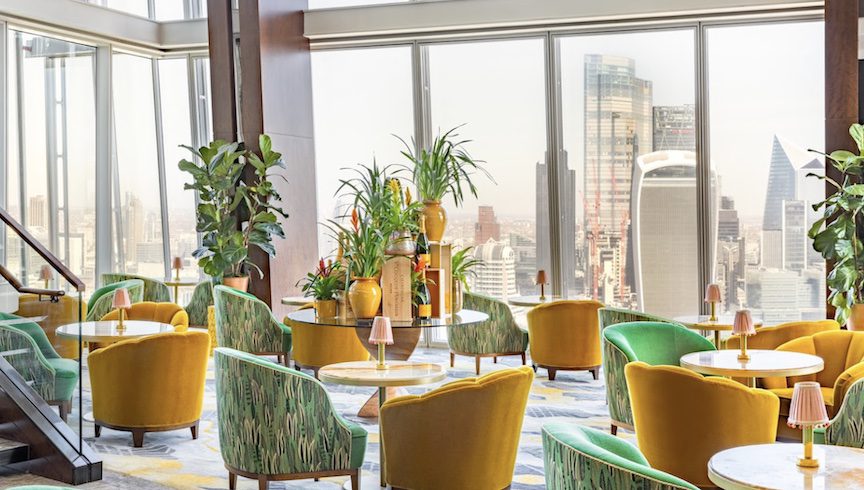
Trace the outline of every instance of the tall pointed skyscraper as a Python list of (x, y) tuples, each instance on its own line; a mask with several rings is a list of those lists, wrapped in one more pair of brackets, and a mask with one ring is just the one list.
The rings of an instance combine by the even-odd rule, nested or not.
[[(583, 291), (575, 291), (576, 281), (576, 221), (575, 217), (576, 207), (575, 197), (576, 175), (575, 170), (568, 169), (566, 152), (562, 152), (563, 157), (559, 161), (558, 175), (561, 182), (559, 194), (560, 200), (561, 227), (562, 239), (561, 249), (562, 273), (562, 287), (565, 291), (581, 293)], [(536, 233), (536, 259), (537, 269), (541, 269), (551, 272), (550, 222), (548, 196), (548, 170), (546, 164), (537, 162), (535, 168), (535, 181), (536, 189), (535, 193)]]

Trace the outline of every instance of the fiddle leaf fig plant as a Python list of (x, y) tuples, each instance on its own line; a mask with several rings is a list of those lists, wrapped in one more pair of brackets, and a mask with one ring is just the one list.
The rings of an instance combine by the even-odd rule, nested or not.
[[(280, 153), (273, 151), (270, 136), (260, 135), (259, 140), (261, 155), (241, 149), (239, 143), (218, 140), (198, 149), (184, 146), (196, 156), (199, 163), (183, 159), (179, 164), (179, 169), (192, 175), (192, 182), (184, 185), (184, 189), (197, 191), (199, 204), (196, 209), (196, 231), (202, 234), (202, 246), (194, 251), (193, 255), (205, 273), (217, 279), (245, 276), (251, 268), (263, 278), (262, 270), (250, 260), (249, 253), (251, 245), (261, 249), (271, 257), (276, 254), (272, 241), (273, 236), (284, 238), (284, 233), (278, 217), (288, 218), (287, 213), (276, 204), (281, 198), (270, 180), (273, 167), (284, 167)], [(241, 179), (247, 164), (254, 170), (248, 182)]]
[(827, 301), (836, 308), (835, 318), (842, 324), (849, 317), (853, 305), (861, 303), (864, 286), (864, 246), (862, 246), (861, 231), (864, 227), (862, 212), (864, 208), (864, 184), (859, 183), (864, 175), (864, 126), (854, 123), (848, 131), (858, 146), (857, 153), (846, 150), (837, 150), (827, 154), (820, 152), (840, 174), (839, 182), (829, 176), (809, 173), (807, 177), (814, 177), (827, 182), (835, 190), (825, 200), (813, 205), (814, 211), (821, 211), (821, 217), (813, 223), (808, 233), (809, 237), (813, 239), (813, 246), (829, 263), (830, 271), (827, 277), (827, 285), (830, 291)]

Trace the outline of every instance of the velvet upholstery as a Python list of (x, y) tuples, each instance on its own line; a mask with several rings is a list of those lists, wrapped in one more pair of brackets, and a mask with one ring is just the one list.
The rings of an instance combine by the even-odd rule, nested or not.
[[(791, 340), (825, 331), (840, 330), (840, 325), (834, 320), (822, 320), (818, 321), (811, 321), (789, 322), (777, 325), (757, 328), (756, 335), (748, 337), (747, 344), (748, 349), (757, 349), (772, 350)], [(726, 340), (725, 348), (730, 349), (740, 349), (740, 338), (736, 335), (734, 335)]]
[[(145, 301), (145, 302), (133, 304), (130, 308), (125, 311), (124, 318), (130, 320), (141, 320), (152, 321), (167, 324), (174, 326), (176, 332), (187, 331), (189, 324), (189, 320), (188, 315), (184, 309), (174, 303), (169, 302), (157, 303)], [(105, 315), (101, 320), (119, 320), (119, 310), (114, 309)]]
[(112, 283), (95, 290), (88, 301), (85, 321), (97, 321), (113, 309), (113, 294), (115, 290), (123, 288), (127, 289), (132, 304), (143, 301), (144, 281), (137, 279), (133, 279)]
[(599, 489), (632, 490), (698, 490), (696, 487), (672, 475), (652, 468), (640, 451), (632, 444), (616, 437), (591, 428), (564, 422), (555, 422), (542, 425), (542, 435), (546, 488), (552, 490), (576, 490)]
[(286, 366), (292, 346), (292, 330), (277, 320), (266, 303), (252, 295), (224, 285), (219, 285), (214, 287), (214, 300), (217, 342), (220, 347), (225, 347), (255, 354), (284, 356)]
[(596, 380), (602, 357), (598, 313), (603, 304), (592, 300), (563, 300), (543, 304), (533, 308), (527, 314), (531, 358), (535, 365), (547, 368), (550, 380), (554, 380), (556, 370), (591, 370)]
[(651, 366), (643, 362), (631, 362), (625, 366), (625, 374), (629, 390), (638, 445), (652, 468), (672, 474), (698, 486), (713, 486), (707, 475), (707, 463), (714, 454), (728, 448), (746, 445), (772, 443), (776, 436), (776, 422), (779, 410), (779, 398), (767, 390), (749, 388), (731, 380), (718, 377), (705, 377), (678, 366)]
[(21, 294), (18, 299), (18, 308), (14, 313), (23, 317), (46, 317), (38, 322), (55, 351), (63, 358), (72, 359), (77, 359), (79, 354), (78, 341), (62, 338), (56, 335), (56, 329), (61, 326), (78, 322), (86, 317), (86, 304), (79, 298), (79, 294), (74, 292), (56, 298), (57, 302), (47, 301), (35, 294)]
[(138, 275), (122, 273), (106, 273), (101, 275), (101, 280), (103, 285), (107, 285), (128, 280), (141, 280), (144, 285), (143, 297), (142, 301), (161, 302), (167, 302), (171, 301), (171, 292), (165, 283), (156, 279)]
[(528, 333), (519, 328), (513, 318), (510, 308), (506, 303), (488, 296), (474, 293), (463, 292), (463, 308), (483, 312), (489, 315), (489, 321), (476, 325), (453, 327), (447, 327), (447, 335), (451, 356), (451, 365), (454, 354), (471, 356), (475, 357), (475, 374), (480, 375), (480, 357), (495, 357), (507, 355), (521, 355), (524, 363), (525, 353), (528, 346)]
[(697, 333), (677, 324), (641, 321), (615, 324), (603, 329), (603, 343), (604, 347), (603, 370), (606, 383), (606, 390), (613, 434), (620, 427), (633, 429), (633, 418), (624, 367), (629, 362), (641, 361), (651, 365), (679, 365), (681, 356), (693, 352), (716, 350), (712, 342)]
[(208, 313), (209, 307), (214, 305), (213, 292), (213, 285), (212, 281), (208, 280), (199, 283), (194, 289), (189, 303), (184, 307), (189, 316), (189, 326), (199, 328), (208, 328)]
[(136, 447), (143, 441), (143, 432), (155, 431), (194, 426), (201, 417), (210, 339), (208, 333), (197, 331), (188, 331), (155, 335), (118, 342), (93, 352), (89, 355), (88, 360), (95, 425), (141, 433), (134, 438)]
[(290, 326), (292, 339), (292, 356), (297, 368), (312, 369), (317, 374), (318, 369), (329, 364), (354, 361), (366, 361), (370, 359), (370, 354), (357, 335), (356, 330), (352, 328), (305, 324), (292, 322), (285, 316), (284, 323)]
[(215, 351), (217, 406), (219, 437), (222, 457), (229, 472), (241, 472), (270, 479), (292, 479), (293, 475), (332, 471), (356, 475), (365, 457), (367, 433), (362, 427), (346, 420), (335, 410), (324, 386), (311, 376), (240, 351), (219, 347)]
[(494, 371), (479, 378), (469, 378), (449, 383), (419, 396), (412, 395), (393, 398), (384, 403), (380, 411), (381, 438), (386, 461), (386, 481), (394, 487), (416, 490), (446, 489), (451, 490), (499, 490), (511, 484), (527, 399), (534, 375), (529, 367)]
[(670, 319), (645, 313), (638, 311), (606, 306), (598, 310), (598, 316), (601, 330), (614, 324), (641, 321), (681, 324)]

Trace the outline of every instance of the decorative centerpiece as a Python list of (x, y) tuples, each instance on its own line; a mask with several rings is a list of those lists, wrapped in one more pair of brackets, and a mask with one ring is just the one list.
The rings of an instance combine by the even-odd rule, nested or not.
[(337, 293), (344, 283), (344, 276), (341, 272), (341, 264), (330, 259), (325, 263), (323, 258), (319, 260), (317, 269), (313, 272), (308, 273), (306, 277), (296, 284), (304, 283), (301, 288), (302, 292), (307, 296), (311, 295), (314, 299), (315, 311), (318, 318), (335, 318), (337, 315)]
[(473, 247), (466, 247), (455, 252), (451, 258), (452, 294), (453, 301), (452, 308), (453, 313), (457, 313), (462, 309), (463, 299), (463, 291), (471, 292), (468, 283), (468, 276), (476, 277), (476, 271), (473, 270), (474, 267), (483, 263), (482, 260), (475, 258), (473, 254)]
[(394, 342), (391, 322), (389, 317), (376, 316), (373, 321), (369, 339), (369, 343), (378, 346), (378, 352), (376, 368), (380, 370), (388, 369), (385, 357), (385, 345), (392, 345)]
[(384, 250), (387, 238), (377, 229), (373, 225), (368, 218), (364, 218), (355, 207), (351, 216), (351, 228), (344, 236), (345, 242), (343, 246), (345, 259), (348, 264), (351, 283), (348, 292), (348, 299), (355, 317), (362, 319), (374, 318), (377, 314), (382, 298), (382, 291), (378, 283), (378, 279), (384, 259)]
[(539, 270), (536, 277), (535, 283), (540, 286), (540, 294), (539, 299), (544, 302), (546, 298), (545, 295), (545, 286), (547, 283), (547, 278), (545, 270)]
[[(741, 352), (738, 356), (738, 361), (749, 361), (750, 357), (747, 353), (747, 337), (756, 334), (752, 318), (749, 310), (744, 309), (736, 312), (733, 325), (733, 333), (740, 337)], [(715, 346), (719, 349), (721, 346)]]
[(707, 285), (704, 299), (704, 302), (710, 304), (710, 315), (709, 320), (713, 322), (713, 321), (717, 321), (717, 317), (716, 313), (717, 305), (721, 300), (721, 291), (719, 285), (711, 283)]
[(116, 289), (113, 296), (112, 307), (119, 310), (119, 319), (116, 331), (121, 332), (125, 330), (124, 317), (125, 310), (131, 308), (131, 303), (129, 294), (127, 289), (124, 288)]
[(829, 421), (819, 382), (797, 382), (794, 386), (787, 423), (791, 428), (803, 428), (802, 440), (804, 448), (804, 456), (798, 460), (798, 466), (806, 468), (815, 468), (819, 466), (819, 461), (813, 457), (813, 442), (814, 428), (828, 425)]

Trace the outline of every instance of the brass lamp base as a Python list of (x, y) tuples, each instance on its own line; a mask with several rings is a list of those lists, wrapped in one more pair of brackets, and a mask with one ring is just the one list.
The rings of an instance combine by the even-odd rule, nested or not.
[(385, 361), (385, 344), (381, 343), (382, 344), (378, 344), (378, 357), (376, 367), (377, 370), (388, 370), (389, 368)]
[(747, 354), (742, 354), (744, 353), (737, 355), (737, 359), (740, 361), (748, 361), (751, 359), (749, 355)]
[(820, 465), (818, 459), (812, 458), (808, 458), (804, 457), (798, 459), (797, 464), (799, 467), (808, 468), (818, 468)]

